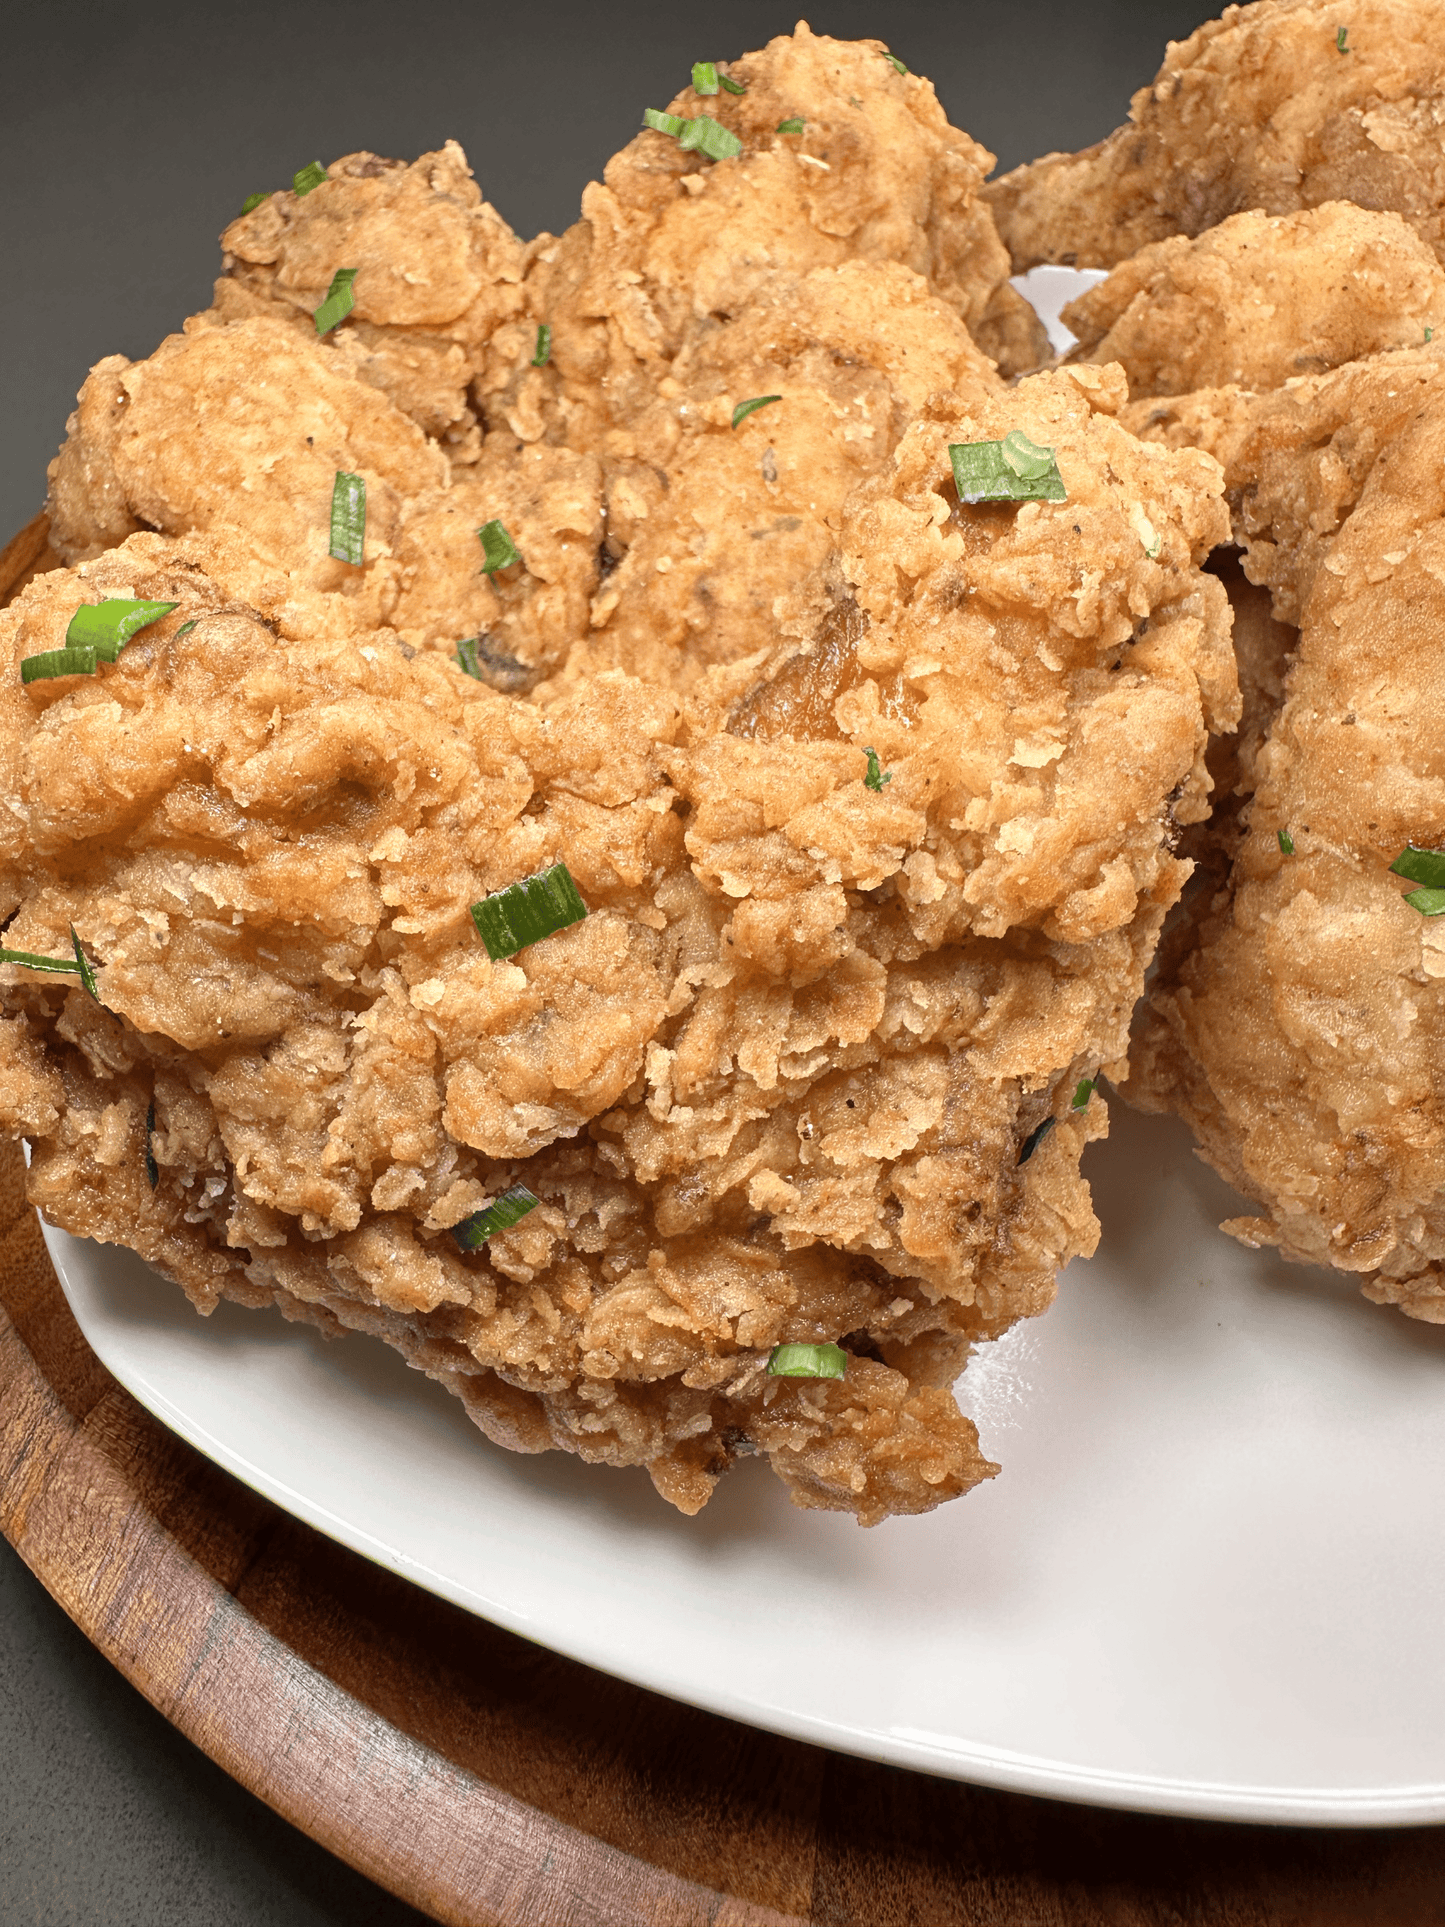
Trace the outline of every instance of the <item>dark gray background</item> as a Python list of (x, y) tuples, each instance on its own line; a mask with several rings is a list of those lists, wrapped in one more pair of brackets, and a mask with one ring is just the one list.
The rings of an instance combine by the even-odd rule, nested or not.
[[(718, 0), (709, 6), (513, 4), (304, 3), (80, 5), (53, 1), (8, 9), (0, 51), (0, 256), (6, 277), (0, 311), (0, 542), (42, 504), (45, 472), (88, 366), (110, 352), (141, 356), (209, 299), (220, 230), (249, 192), (284, 185), (298, 166), (361, 148), (407, 157), (459, 138), (488, 197), (524, 236), (574, 219), (582, 186), (635, 131), (643, 106), (665, 104), (698, 58), (729, 58), (794, 25), (798, 1)], [(9, 1927), (396, 1927), (420, 1917), (332, 1859), (241, 1790), (176, 1733), (92, 1649), (0, 1540), (0, 1919)], [(1097, 139), (1124, 118), (1131, 92), (1156, 71), (1167, 38), (1184, 36), (1205, 16), (1208, 0), (877, 0), (827, 0), (806, 10), (815, 31), (882, 37), (912, 69), (933, 78), (948, 114), (996, 152), (1002, 166)]]

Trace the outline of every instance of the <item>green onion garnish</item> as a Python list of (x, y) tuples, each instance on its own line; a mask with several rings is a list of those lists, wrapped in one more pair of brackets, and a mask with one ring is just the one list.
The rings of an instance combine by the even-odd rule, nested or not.
[(1052, 448), (1038, 446), (1017, 430), (1002, 440), (949, 446), (949, 454), (961, 503), (1034, 500), (1065, 501), (1067, 496)]
[(546, 871), (511, 884), (471, 906), (470, 913), (493, 962), (503, 960), (543, 938), (584, 919), (589, 913), (564, 862), (559, 862)]
[(76, 962), (83, 987), (94, 1001), (99, 1002), (97, 983), (93, 969), (83, 950), (73, 923), (70, 928)]
[(716, 95), (719, 90), (719, 80), (715, 63), (709, 62), (697, 62), (692, 65), (692, 87), (695, 94), (702, 95)]
[(360, 566), (363, 560), (366, 513), (366, 486), (363, 476), (338, 470), (335, 476), (331, 508), (329, 556), (354, 566)]
[(531, 365), (537, 368), (546, 365), (550, 357), (552, 331), (549, 324), (538, 324), (535, 349)]
[(456, 646), (456, 660), (464, 673), (494, 689), (507, 693), (524, 689), (533, 677), (527, 665), (515, 657), (491, 646), (491, 639), (487, 634), (460, 639)]
[(864, 752), (867, 762), (867, 768), (864, 780), (864, 787), (881, 794), (884, 785), (892, 780), (892, 773), (882, 770), (877, 752), (871, 747), (865, 747)]
[(1432, 326), (1425, 326), (1424, 344), (1427, 345), (1432, 341), (1434, 331)]
[(800, 118), (791, 118), (781, 121), (778, 125), (776, 131), (781, 134), (802, 134), (806, 123)]
[(770, 1356), (767, 1369), (770, 1375), (817, 1379), (842, 1379), (846, 1374), (847, 1355), (838, 1345), (830, 1343), (820, 1344), (786, 1343), (776, 1346)]
[(898, 74), (906, 76), (909, 72), (905, 64), (892, 53), (885, 51), (884, 57)]
[(740, 96), (746, 93), (747, 89), (746, 84), (737, 82), (725, 74), (719, 74), (718, 78), (721, 88), (731, 94)]
[(147, 1178), (152, 1191), (157, 1189), (159, 1181), (159, 1169), (154, 1155), (152, 1142), (155, 1125), (155, 1103), (153, 1098), (150, 1103), (146, 1117), (144, 1159)]
[(749, 415), (766, 406), (781, 400), (781, 395), (764, 395), (739, 402), (734, 408), (731, 421), (732, 428), (736, 429)]
[(77, 609), (68, 626), (65, 639), (67, 647), (93, 649), (98, 660), (115, 662), (125, 646), (139, 630), (158, 620), (180, 605), (170, 602), (108, 598), (98, 604), (84, 605)]
[(326, 170), (319, 161), (312, 161), (293, 175), (293, 190), (298, 197), (303, 197), (327, 181), (328, 177)]
[(453, 1235), (460, 1248), (465, 1251), (476, 1250), (492, 1235), (515, 1224), (539, 1204), (539, 1199), (524, 1186), (516, 1185), (504, 1192), (489, 1206), (467, 1218), (453, 1228)]
[(1093, 1079), (1086, 1078), (1080, 1080), (1076, 1087), (1071, 1104), (1071, 1110), (1077, 1112), (1086, 1109), (1092, 1096), (1095, 1086)]
[(172, 640), (178, 640), (188, 634), (198, 626), (198, 619), (190, 619), (181, 625), (174, 633)]
[(323, 302), (314, 313), (313, 319), (318, 336), (323, 337), (337, 326), (352, 310), (354, 303), (352, 288), (358, 270), (342, 268), (335, 272)]
[(478, 645), (481, 637), (468, 637), (458, 641), (456, 648), (456, 658), (460, 666), (467, 675), (479, 681), (485, 681), (478, 660)]
[(1278, 846), (1282, 855), (1289, 856), (1295, 855), (1295, 845), (1293, 837), (1287, 829), (1279, 829), (1277, 833)]
[(643, 120), (645, 126), (676, 138), (683, 149), (700, 152), (715, 160), (734, 158), (741, 152), (742, 144), (736, 136), (711, 117), (703, 116), (688, 120), (656, 110), (644, 110)]
[(1054, 1127), (1057, 1120), (1051, 1113), (1029, 1134), (1022, 1146), (1016, 1163), (1020, 1167), (1029, 1161), (1040, 1143)]
[(1347, 44), (1347, 27), (1342, 25), (1338, 28), (1335, 43), (1338, 53), (1347, 53), (1351, 51)]
[(1423, 916), (1431, 917), (1445, 914), (1445, 889), (1421, 888), (1406, 894), (1403, 900)]
[(240, 211), (242, 216), (248, 215), (252, 211), (270, 198), (269, 191), (261, 191), (247, 196), (243, 203)]
[(484, 552), (483, 572), (488, 574), (521, 561), (520, 554), (500, 520), (492, 520), (477, 530)]
[(1403, 900), (1422, 915), (1432, 917), (1445, 913), (1445, 852), (1410, 844), (1400, 853), (1390, 867), (1392, 872), (1424, 886), (1406, 894)]
[(59, 650), (43, 652), (24, 659), (21, 664), (22, 683), (27, 684), (37, 680), (80, 674), (94, 674), (97, 658), (93, 648), (67, 648)]
[(37, 971), (59, 974), (82, 974), (81, 964), (71, 959), (57, 958), (0, 947), (0, 962), (18, 964)]

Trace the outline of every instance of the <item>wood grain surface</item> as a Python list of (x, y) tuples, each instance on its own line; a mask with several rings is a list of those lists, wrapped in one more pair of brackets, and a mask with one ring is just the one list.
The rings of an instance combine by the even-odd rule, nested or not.
[[(236, 1482), (154, 1421), (101, 1367), (74, 1323), (25, 1200), (20, 1152), (0, 1148), (0, 1528), (71, 1618), (142, 1693), (227, 1771), (330, 1850), (440, 1921), (476, 1927), (1130, 1927), (1188, 1921), (1257, 1927), (1419, 1927), (1445, 1921), (1445, 1829), (1307, 1830), (1170, 1821), (1000, 1794), (828, 1753), (685, 1708), (546, 1652), (443, 1603), (316, 1534)], [(0, 555), (0, 592), (53, 563), (40, 517)]]

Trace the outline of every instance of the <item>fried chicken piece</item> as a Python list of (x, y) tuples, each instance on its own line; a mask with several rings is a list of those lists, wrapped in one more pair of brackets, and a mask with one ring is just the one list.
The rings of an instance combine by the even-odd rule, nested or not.
[(1239, 214), (1193, 240), (1177, 237), (1145, 247), (1063, 310), (1062, 319), (1079, 340), (1070, 358), (1122, 365), (1133, 397), (1172, 396), (1233, 384), (1258, 391), (1389, 349), (1418, 346), (1434, 325), (1445, 329), (1445, 270), (1409, 225), (1398, 216), (1334, 202), (1289, 215)]
[(1195, 397), (1180, 408), (1211, 433), (1226, 464), (1248, 571), (1273, 589), (1276, 609), (1300, 611), (1300, 642), (1279, 713), (1254, 765), (1255, 792), (1229, 882), (1198, 910), (1194, 942), (1162, 972), (1139, 1024), (1127, 1092), (1147, 1109), (1176, 1108), (1190, 1121), (1211, 1164), (1267, 1214), (1226, 1225), (1246, 1242), (1275, 1244), (1285, 1256), (1355, 1272), (1366, 1295), (1428, 1320), (1445, 1321), (1445, 1197), (1439, 1180), (1445, 1131), (1445, 932), (1407, 903), (1388, 866), (1405, 845), (1445, 841), (1445, 794), (1421, 700), (1437, 683), (1445, 617), (1442, 459), (1445, 455), (1445, 362), (1435, 348), (1357, 363), (1267, 397)]
[(1354, 0), (1346, 11), (1317, 0), (1257, 0), (1257, 4), (1230, 8), (1182, 42), (1170, 44), (1156, 80), (1133, 95), (1128, 122), (1103, 141), (1077, 154), (1052, 154), (1014, 170), (983, 190), (1017, 273), (1045, 261), (1107, 268), (1170, 236), (1196, 236), (1231, 216), (1254, 208), (1275, 216), (1337, 200), (1402, 215), (1441, 262), (1445, 260), (1445, 154), (1439, 132), (1445, 113), (1445, 13), (1415, 0)]
[[(1097, 1236), (1077, 1156), (1106, 1123), (1101, 1100), (1071, 1108), (1078, 1080), (1119, 1061), (1161, 920), (1185, 873), (1170, 844), (1206, 808), (1205, 733), (1237, 712), (1224, 589), (1197, 566), (1226, 533), (1213, 463), (1134, 441), (1113, 420), (1124, 387), (1109, 371), (1081, 368), (1003, 389), (991, 375), (927, 401), (844, 508), (834, 550), (817, 565), (832, 612), (807, 647), (767, 634), (755, 656), (717, 663), (685, 693), (614, 668), (505, 696), (344, 613), (344, 594), (299, 582), (288, 623), (261, 621), (234, 585), (264, 577), (245, 543), (284, 542), (261, 509), (174, 535), (146, 534), (31, 584), (0, 621), (0, 776), (7, 802), (0, 883), (12, 946), (63, 955), (72, 922), (99, 963), (101, 1001), (8, 966), (0, 1035), (0, 1120), (32, 1140), (32, 1195), (54, 1222), (133, 1245), (207, 1307), (223, 1296), (383, 1337), (463, 1397), (475, 1420), (501, 1443), (647, 1467), (665, 1496), (694, 1511), (738, 1451), (764, 1451), (799, 1503), (852, 1510), (864, 1521), (932, 1506), (992, 1472), (947, 1390), (973, 1343), (1048, 1305), (1058, 1267)], [(483, 893), (563, 858), (592, 914), (504, 963), (487, 959), (466, 912)], [(131, 593), (180, 604), (93, 678), (20, 684), (18, 660), (58, 643), (77, 601)], [(1066, 503), (960, 507), (946, 450), (1017, 429), (1056, 448)], [(239, 335), (343, 388), (357, 420), (384, 419), (402, 460), (439, 459), (394, 428), (400, 411), (282, 323), (259, 317), (184, 337), (175, 359)], [(842, 1341), (853, 1363), (837, 1385), (773, 1380), (765, 1362), (782, 1340)], [(475, 1255), (458, 1252), (449, 1229), (518, 1180), (543, 1203)]]

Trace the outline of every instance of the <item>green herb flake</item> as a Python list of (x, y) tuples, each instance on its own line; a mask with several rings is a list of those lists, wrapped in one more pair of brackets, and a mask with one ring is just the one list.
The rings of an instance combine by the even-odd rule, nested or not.
[(526, 1186), (516, 1185), (504, 1192), (490, 1205), (464, 1220), (453, 1228), (452, 1235), (463, 1252), (476, 1250), (494, 1234), (510, 1227), (538, 1206), (540, 1201)]
[(843, 1379), (846, 1373), (847, 1355), (837, 1344), (784, 1343), (775, 1347), (770, 1355), (767, 1368), (769, 1375), (813, 1379)]
[(1337, 51), (1342, 54), (1348, 53), (1352, 51), (1347, 42), (1348, 27), (1342, 25), (1338, 28), (1335, 43)]
[(73, 923), (70, 930), (76, 963), (83, 987), (94, 1001), (99, 1002), (97, 983), (93, 968), (85, 954)]
[(22, 684), (28, 684), (40, 680), (95, 672), (97, 658), (94, 648), (66, 648), (40, 653), (23, 659), (21, 665)]
[(0, 963), (11, 963), (45, 973), (81, 975), (81, 965), (72, 959), (58, 958), (6, 948), (0, 948)]
[(1061, 502), (1068, 499), (1052, 448), (1041, 448), (1017, 431), (1002, 440), (953, 445), (948, 449), (960, 502), (967, 503), (1039, 500)]
[(154, 1155), (153, 1138), (155, 1127), (155, 1103), (153, 1098), (148, 1108), (145, 1127), (144, 1158), (146, 1173), (150, 1188), (154, 1191), (159, 1187), (159, 1168)]
[(804, 133), (805, 123), (802, 118), (790, 118), (779, 122), (776, 131), (780, 134), (800, 134)]
[(293, 175), (293, 190), (298, 197), (303, 197), (327, 181), (328, 177), (327, 171), (319, 161), (312, 161)]
[(1433, 338), (1434, 330), (1432, 326), (1426, 326), (1424, 337), (1424, 344), (1429, 345)]
[(1445, 888), (1421, 888), (1405, 894), (1403, 901), (1423, 916), (1432, 917), (1445, 914)]
[(565, 863), (559, 862), (547, 870), (511, 884), (471, 906), (471, 916), (492, 960), (500, 962), (543, 938), (583, 920), (589, 912)]
[(198, 619), (190, 619), (181, 625), (174, 633), (172, 640), (179, 640), (195, 629), (198, 625)]
[(1277, 833), (1278, 846), (1282, 855), (1291, 856), (1295, 854), (1295, 844), (1291, 833), (1285, 829), (1279, 829)]
[(541, 323), (537, 328), (535, 348), (530, 366), (541, 367), (546, 365), (550, 358), (551, 350), (552, 330), (549, 324)]
[(701, 152), (713, 160), (734, 159), (743, 149), (740, 140), (719, 122), (707, 116), (688, 119), (654, 110), (644, 110), (643, 121), (645, 126), (675, 138), (684, 150)]
[(1445, 890), (1445, 851), (1408, 844), (1389, 866), (1392, 873), (1434, 890)]
[(97, 604), (81, 605), (72, 617), (65, 638), (67, 648), (90, 648), (98, 660), (114, 663), (134, 635), (179, 606), (176, 602), (108, 598)]
[(242, 216), (246, 216), (270, 198), (269, 190), (249, 194), (242, 204), (240, 212)]
[(750, 415), (759, 409), (780, 401), (783, 398), (779, 395), (764, 395), (739, 402), (734, 408), (730, 424), (734, 430)]
[(456, 646), (456, 658), (463, 671), (469, 676), (479, 681), (485, 681), (478, 659), (478, 645), (481, 638), (473, 636), (459, 640)]
[(1071, 1111), (1076, 1113), (1087, 1109), (1095, 1088), (1095, 1079), (1085, 1078), (1080, 1080), (1076, 1087), (1071, 1104)]
[(883, 56), (899, 75), (908, 76), (909, 70), (903, 62), (893, 54), (885, 50)]
[(698, 96), (713, 96), (719, 92), (719, 79), (715, 62), (697, 62), (692, 65), (692, 89)]
[(313, 317), (317, 335), (322, 338), (337, 327), (352, 311), (354, 303), (353, 286), (358, 270), (354, 268), (337, 269), (333, 276), (326, 296)]
[(643, 123), (645, 127), (676, 138), (680, 137), (688, 123), (682, 117), (669, 114), (658, 110), (648, 109), (643, 112)]
[(725, 91), (735, 96), (744, 95), (747, 91), (747, 84), (736, 81), (727, 75), (720, 73), (718, 77), (721, 88)]
[(521, 556), (501, 520), (491, 520), (477, 530), (484, 554), (483, 572), (490, 575), (503, 568), (521, 561)]
[(879, 756), (874, 748), (865, 746), (864, 753), (867, 760), (867, 769), (863, 780), (866, 788), (880, 794), (884, 786), (892, 780), (892, 773), (881, 769)]
[(1056, 1120), (1053, 1115), (1049, 1115), (1031, 1132), (1022, 1145), (1016, 1164), (1020, 1167), (1028, 1162), (1042, 1141), (1055, 1126)]
[(336, 471), (331, 506), (329, 556), (351, 566), (361, 566), (363, 562), (366, 519), (366, 486), (364, 478), (359, 474)]

